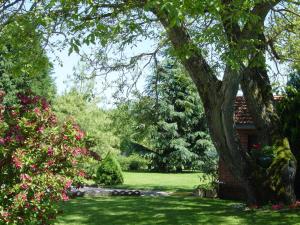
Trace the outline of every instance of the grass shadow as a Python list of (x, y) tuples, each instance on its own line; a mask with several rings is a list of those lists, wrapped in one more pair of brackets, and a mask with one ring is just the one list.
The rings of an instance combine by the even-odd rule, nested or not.
[(299, 210), (284, 212), (263, 211), (245, 212), (231, 206), (235, 202), (210, 199), (203, 199), (191, 197), (103, 197), (101, 198), (78, 198), (63, 204), (62, 208), (66, 214), (59, 217), (57, 224), (67, 224), (78, 225), (82, 224), (121, 225), (131, 224), (138, 225), (165, 224), (179, 225), (198, 224), (224, 224), (233, 225), (237, 224), (254, 225), (263, 225), (300, 224)]

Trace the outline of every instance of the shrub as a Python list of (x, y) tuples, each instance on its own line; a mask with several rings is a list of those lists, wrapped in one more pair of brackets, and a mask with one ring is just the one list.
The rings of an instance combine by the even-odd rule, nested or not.
[(133, 154), (127, 157), (123, 156), (119, 156), (118, 159), (123, 170), (137, 171), (146, 170), (148, 169), (148, 167), (150, 164), (151, 163), (150, 160), (146, 159), (143, 157), (137, 154)]
[(129, 157), (120, 155), (117, 157), (117, 159), (120, 165), (122, 170), (124, 171), (128, 171), (129, 169), (129, 165), (130, 161)]
[(129, 156), (129, 170), (136, 171), (144, 170), (148, 169), (148, 165), (150, 164), (150, 161), (137, 154), (132, 154), (134, 155)]
[[(14, 108), (5, 108), (0, 105), (0, 214), (0, 224), (47, 224), (51, 223), (58, 213), (57, 206), (57, 202), (63, 200), (68, 200), (67, 192), (71, 184), (78, 184), (83, 181), (84, 172), (79, 169), (78, 165), (86, 156), (87, 151), (84, 147), (82, 141), (84, 134), (79, 128), (70, 121), (65, 123), (62, 128), (56, 125), (56, 118), (46, 100), (29, 93), (17, 95), (21, 105)], [(3, 100), (4, 92), (0, 92), (0, 104)]]
[(122, 173), (122, 170), (120, 165), (114, 156), (110, 153), (108, 153), (104, 160), (101, 163), (97, 171), (96, 180), (95, 180), (97, 184), (104, 185), (115, 185), (122, 184), (124, 181)]

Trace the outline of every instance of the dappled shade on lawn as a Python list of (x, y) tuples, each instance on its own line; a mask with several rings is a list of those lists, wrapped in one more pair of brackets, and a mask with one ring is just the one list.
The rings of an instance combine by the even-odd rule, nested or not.
[(104, 197), (102, 198), (78, 198), (63, 204), (62, 207), (65, 213), (58, 218), (57, 225), (64, 224), (80, 225), (85, 224), (118, 225), (124, 225), (128, 224), (141, 225), (162, 224), (171, 225), (219, 224), (224, 224), (233, 225), (238, 224), (265, 225), (300, 224), (299, 210), (284, 211), (280, 212), (267, 210), (245, 212), (232, 206), (235, 202), (219, 200), (203, 199), (192, 197), (161, 197), (157, 198), (153, 197)]

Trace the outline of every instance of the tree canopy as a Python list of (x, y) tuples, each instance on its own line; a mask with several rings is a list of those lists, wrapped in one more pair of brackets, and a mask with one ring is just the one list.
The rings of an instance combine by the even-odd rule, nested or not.
[(86, 98), (86, 94), (75, 91), (74, 89), (69, 92), (61, 96), (57, 97), (53, 103), (53, 109), (57, 116), (59, 121), (63, 122), (68, 118), (73, 118), (84, 131), (87, 132), (87, 135), (96, 145), (90, 149), (100, 154), (103, 158), (108, 152), (118, 152), (119, 144), (119, 139), (112, 133), (111, 128), (111, 121), (109, 117), (109, 113), (99, 108), (96, 100), (89, 102)]
[[(295, 201), (293, 186), (296, 170), (296, 161), (287, 144), (279, 127), (279, 117), (274, 105), (273, 96), (269, 73), (268, 57), (285, 60), (284, 54), (280, 54), (282, 49), (289, 49), (289, 45), (284, 46), (285, 40), (296, 40), (299, 27), (299, 2), (291, 0), (266, 0), (262, 1), (252, 0), (243, 1), (223, 0), (201, 1), (161, 0), (104, 0), (100, 1), (70, 0), (47, 0), (35, 2), (33, 9), (28, 15), (35, 14), (44, 27), (49, 27), (53, 30), (66, 31), (71, 51), (79, 52), (81, 46), (85, 44), (96, 44), (100, 48), (92, 65), (97, 67), (103, 74), (128, 68), (132, 70), (148, 65), (152, 60), (155, 67), (164, 47), (170, 49), (168, 53), (176, 57), (181, 63), (192, 79), (202, 100), (211, 135), (219, 154), (234, 175), (242, 184), (248, 195), (248, 201), (252, 203), (259, 201), (269, 201), (270, 196), (276, 196), (283, 201), (290, 203)], [(263, 145), (273, 145), (284, 152), (286, 157), (281, 159), (281, 163), (275, 171), (275, 174), (264, 171), (256, 171), (250, 156), (242, 148), (237, 137), (233, 119), (234, 103), (239, 84), (243, 91), (246, 102), (259, 136), (259, 142)], [(125, 51), (138, 43), (142, 43), (148, 38), (157, 44), (153, 46), (153, 51), (141, 53), (132, 57), (126, 57)], [(275, 180), (280, 184), (275, 187), (259, 183), (253, 174), (255, 171), (271, 183)], [(147, 60), (144, 66), (138, 64), (142, 58)], [(6, 17), (10, 18), (14, 14), (9, 11)], [(265, 193), (265, 199), (261, 199), (261, 193)], [(113, 45), (116, 52), (109, 51)], [(288, 174), (290, 179), (286, 180), (284, 174)], [(294, 53), (298, 51), (296, 46)], [(297, 55), (291, 58), (296, 59)]]

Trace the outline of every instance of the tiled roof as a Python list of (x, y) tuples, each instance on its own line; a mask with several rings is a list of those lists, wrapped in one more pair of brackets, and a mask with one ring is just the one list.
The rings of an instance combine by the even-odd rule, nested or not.
[[(242, 125), (244, 124), (251, 125), (253, 124), (253, 120), (251, 115), (246, 105), (246, 102), (243, 96), (237, 96), (236, 99), (234, 107), (235, 108), (234, 119), (235, 123), (238, 124)], [(274, 96), (275, 101), (277, 101), (283, 97), (280, 96)]]
[(253, 120), (251, 115), (247, 108), (246, 103), (246, 102), (243, 96), (237, 96), (236, 99), (234, 106), (235, 111), (234, 115), (234, 119), (235, 123), (240, 124), (253, 124)]

